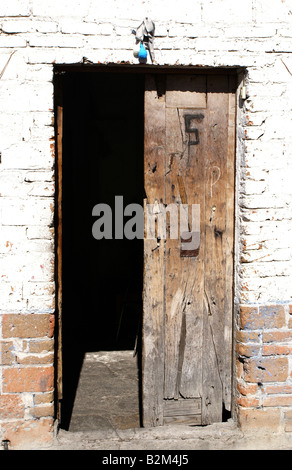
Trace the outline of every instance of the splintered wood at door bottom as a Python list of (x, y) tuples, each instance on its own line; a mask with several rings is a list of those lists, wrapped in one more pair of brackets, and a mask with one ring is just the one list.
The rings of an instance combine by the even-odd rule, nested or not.
[(168, 424), (172, 423), (181, 424), (198, 425), (202, 424), (201, 415), (202, 408), (201, 403), (201, 398), (197, 398), (191, 399), (165, 400), (164, 401), (164, 424)]

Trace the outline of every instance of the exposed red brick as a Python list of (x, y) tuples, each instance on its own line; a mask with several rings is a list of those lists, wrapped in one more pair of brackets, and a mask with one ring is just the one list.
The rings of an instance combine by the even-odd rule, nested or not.
[(256, 359), (258, 358), (245, 360), (244, 367), (244, 377), (247, 382), (251, 382), (255, 383), (262, 382), (284, 382), (288, 377), (288, 358), (276, 357), (265, 357), (267, 358)]
[(287, 396), (271, 396), (265, 397), (264, 396), (262, 405), (268, 407), (285, 406), (292, 406), (292, 396)]
[(263, 334), (262, 338), (264, 343), (275, 342), (279, 342), (290, 341), (292, 338), (292, 331), (275, 331), (271, 332), (263, 332)]
[(10, 365), (14, 363), (15, 363), (15, 355), (13, 352), (13, 342), (11, 341), (1, 341), (0, 346), (0, 363), (3, 365)]
[(237, 389), (239, 392), (240, 393), (245, 396), (251, 394), (251, 395), (256, 393), (258, 389), (258, 385), (256, 384), (241, 382), (237, 381)]
[(20, 396), (14, 395), (0, 395), (0, 419), (2, 420), (13, 419), (23, 418), (24, 416), (24, 405), (22, 400)]
[(41, 393), (37, 393), (33, 395), (33, 401), (35, 405), (41, 404), (45, 404), (52, 403), (54, 399), (54, 393), (52, 392), (43, 392)]
[(264, 384), (263, 387), (263, 392), (267, 394), (283, 394), (287, 393), (288, 394), (292, 394), (292, 385), (286, 384)]
[(48, 405), (41, 406), (37, 406), (31, 409), (30, 412), (31, 416), (36, 417), (34, 418), (49, 417), (53, 417), (54, 415), (54, 405), (52, 404), (46, 404)]
[(237, 359), (236, 362), (236, 377), (237, 379), (241, 379), (243, 376), (243, 363)]
[(3, 391), (6, 393), (35, 392), (49, 391), (53, 389), (54, 381), (54, 370), (52, 366), (50, 367), (35, 367), (13, 368), (8, 368), (3, 370)]
[(292, 432), (292, 410), (291, 410), (284, 412), (285, 429), (286, 432)]
[(48, 364), (52, 364), (54, 360), (54, 356), (53, 352), (45, 355), (36, 355), (25, 354), (17, 355), (17, 363), (21, 365), (29, 365)]
[(241, 343), (237, 343), (236, 346), (236, 351), (238, 355), (246, 357), (254, 357), (258, 355), (260, 350), (260, 345), (255, 344), (257, 345), (252, 344), (251, 346), (249, 343), (249, 345)]
[(55, 322), (55, 315), (50, 315), (49, 322), (49, 324), (48, 337), (51, 338), (54, 336)]
[(49, 327), (51, 315), (45, 314), (3, 314), (3, 324), (2, 326), (3, 338), (10, 338), (14, 337), (19, 338), (28, 338), (43, 337), (48, 335), (49, 331)]
[(279, 344), (268, 344), (263, 346), (262, 354), (265, 356), (272, 355), (288, 355), (292, 353), (292, 346)]
[(15, 448), (19, 449), (24, 448), (36, 448), (37, 446), (51, 443), (53, 439), (53, 418), (41, 418), (43, 419), (20, 420), (9, 423), (2, 423), (1, 427), (2, 433), (2, 439), (6, 439), (10, 441), (11, 449)]
[(241, 306), (240, 311), (240, 325), (241, 329), (258, 330), (276, 328), (280, 328), (285, 326), (285, 307), (282, 305), (270, 305), (268, 306)]
[(271, 306), (260, 306), (259, 308), (259, 312), (260, 316), (264, 318), (264, 327), (265, 329), (274, 328), (280, 328), (286, 325), (286, 320), (285, 309), (284, 305), (275, 305)]
[(292, 419), (290, 422), (290, 420), (286, 422), (285, 425), (285, 432), (292, 432)]
[(285, 412), (284, 415), (285, 419), (290, 420), (292, 420), (292, 410), (289, 410)]
[(279, 429), (281, 417), (281, 409), (253, 409), (243, 408), (239, 407), (238, 412), (238, 422), (240, 426), (243, 431), (257, 430), (266, 431), (278, 431)]
[(257, 397), (251, 397), (241, 396), (236, 398), (236, 401), (238, 405), (248, 408), (256, 407), (259, 406), (259, 398)]
[(253, 343), (259, 343), (260, 341), (260, 333), (255, 331), (250, 331), (238, 330), (236, 333), (236, 338), (239, 342), (246, 343), (252, 342)]
[(257, 306), (253, 307), (249, 306), (241, 306), (240, 309), (240, 328), (243, 329), (259, 329), (263, 328), (263, 320), (260, 318), (258, 313), (259, 311)]
[(53, 352), (54, 350), (54, 340), (50, 338), (51, 339), (33, 339), (24, 341), (24, 345), (23, 347), (24, 351), (26, 351), (30, 353), (34, 353), (38, 354), (46, 352)]

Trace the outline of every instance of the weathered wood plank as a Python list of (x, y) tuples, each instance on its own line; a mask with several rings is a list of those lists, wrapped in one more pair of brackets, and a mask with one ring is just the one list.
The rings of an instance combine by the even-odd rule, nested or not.
[(61, 400), (63, 397), (63, 368), (62, 345), (62, 272), (63, 268), (62, 263), (62, 240), (63, 236), (62, 231), (62, 206), (63, 156), (63, 103), (62, 80), (56, 79), (55, 93), (56, 107), (56, 179), (57, 185), (56, 189), (57, 197), (57, 235), (56, 244), (57, 286), (56, 292), (57, 302), (57, 317), (56, 321), (57, 325), (56, 334), (57, 377), (56, 381), (57, 389), (57, 417), (60, 422), (61, 420)]
[(206, 77), (203, 75), (167, 75), (167, 84), (166, 105), (167, 107), (182, 108), (206, 108)]
[(188, 425), (192, 426), (197, 425), (197, 426), (202, 424), (201, 421), (201, 412), (200, 414), (188, 416), (188, 415), (179, 416), (165, 417), (164, 420), (164, 424), (168, 425), (169, 424), (179, 424)]
[[(168, 217), (166, 240), (145, 240), (144, 262), (144, 367), (143, 402), (145, 426), (174, 422), (178, 423), (205, 424), (221, 421), (223, 404), (228, 411), (231, 405), (232, 331), (233, 275), (234, 187), (235, 105), (234, 90), (231, 90), (228, 76), (201, 77), (197, 84), (187, 76), (167, 77), (166, 94), (157, 92), (155, 79), (148, 77), (145, 98), (145, 188), (148, 204), (156, 204), (158, 218), (161, 202), (180, 216), (180, 207), (195, 204), (200, 206), (200, 220), (194, 230), (190, 219), (182, 238), (175, 236), (174, 219)], [(189, 233), (199, 229), (199, 249), (185, 255), (181, 252)], [(192, 399), (202, 401), (201, 412), (193, 416), (178, 407), (190, 405)], [(206, 100), (206, 84), (208, 91)]]
[[(205, 118), (200, 117), (199, 119), (195, 118), (192, 123), (192, 127), (196, 127), (198, 131), (199, 143), (195, 145), (190, 143), (190, 138), (192, 141), (192, 134), (186, 133), (188, 144), (188, 153), (184, 176), (185, 188), (188, 205), (198, 205), (200, 210), (196, 216), (200, 219), (192, 222), (192, 232), (197, 228), (200, 232), (200, 247), (197, 255), (189, 258), (181, 258), (182, 267), (186, 277), (185, 298), (186, 338), (185, 342), (184, 355), (179, 393), (185, 398), (202, 396), (202, 352), (204, 347), (203, 342), (203, 289), (204, 275), (203, 277), (205, 251), (204, 246), (204, 219), (203, 217), (205, 209), (204, 186), (204, 156), (206, 144), (206, 133)], [(190, 114), (196, 116), (205, 116), (205, 111), (201, 113), (196, 110), (192, 110)]]
[[(143, 362), (142, 367), (143, 371), (142, 380), (143, 422), (144, 427), (163, 425), (163, 378), (164, 372), (163, 368), (164, 360), (164, 240), (144, 238), (144, 276), (143, 299)], [(164, 202), (165, 186), (165, 96), (158, 97), (154, 75), (145, 77), (145, 113), (144, 160), (144, 182), (146, 197), (145, 204), (158, 205)], [(148, 216), (144, 205), (144, 213)]]
[(232, 311), (228, 310), (225, 300), (226, 296), (226, 291), (232, 283), (232, 279), (226, 277), (226, 260), (230, 238), (230, 232), (227, 226), (226, 209), (227, 191), (232, 183), (227, 181), (230, 175), (227, 169), (228, 150), (228, 114), (229, 108), (228, 77), (215, 76), (217, 77), (208, 77), (208, 117), (207, 121), (208, 135), (208, 150), (205, 157), (206, 166), (205, 209), (206, 232), (204, 290), (204, 327), (203, 384), (202, 419), (204, 424), (221, 421), (224, 396), (225, 383), (230, 380), (230, 372), (227, 365), (230, 364), (231, 348), (230, 337), (226, 335), (226, 325), (232, 317)]
[(164, 400), (164, 424), (174, 424), (197, 425), (201, 425), (201, 398), (191, 399), (181, 399), (175, 400)]
[[(204, 251), (200, 251), (198, 257), (181, 258), (181, 238), (171, 240), (168, 236), (166, 242), (166, 252), (165, 269), (166, 273), (165, 288), (165, 373), (164, 398), (197, 397), (201, 395), (202, 313), (203, 267)], [(190, 144), (191, 133), (187, 131), (185, 115), (198, 115), (200, 111), (189, 109), (185, 110), (178, 107), (184, 105), (203, 106), (205, 95), (201, 85), (205, 83), (205, 77), (200, 77), (200, 82), (192, 81), (189, 76), (176, 78), (172, 76), (167, 79), (166, 101), (171, 107), (166, 108), (166, 203), (176, 205), (179, 215), (182, 204), (186, 205), (199, 204), (204, 206), (202, 167), (202, 161), (201, 146)], [(204, 138), (203, 117), (194, 120), (195, 124), (203, 143)], [(184, 101), (191, 93), (192, 99)]]
[(223, 382), (223, 399), (226, 410), (231, 411), (232, 401), (232, 372), (233, 358), (232, 354), (233, 322), (233, 304), (234, 294), (233, 290), (234, 268), (234, 239), (235, 217), (235, 146), (236, 138), (235, 134), (236, 124), (236, 100), (235, 89), (236, 85), (234, 77), (229, 76), (229, 98), (228, 121), (227, 165), (226, 168), (227, 173), (226, 184), (226, 276), (225, 299), (225, 317), (224, 324), (225, 326), (224, 333), (226, 349), (225, 360), (225, 374)]
[[(180, 362), (180, 358), (183, 352), (185, 333), (185, 317), (183, 312), (185, 307), (184, 296), (184, 291), (185, 277), (182, 278), (179, 239), (170, 239), (167, 235), (166, 244), (166, 253), (165, 268), (166, 272), (165, 283), (165, 356), (164, 379), (164, 398), (178, 398), (179, 394), (178, 387)], [(184, 149), (185, 145), (181, 136), (180, 119), (176, 108), (166, 110), (166, 199), (166, 203), (169, 207), (170, 203), (176, 206), (178, 216), (178, 206), (180, 199), (177, 180), (179, 160), (184, 153)]]
[(164, 401), (164, 417), (177, 416), (195, 415), (201, 413), (201, 397), (196, 399), (189, 399), (167, 400)]

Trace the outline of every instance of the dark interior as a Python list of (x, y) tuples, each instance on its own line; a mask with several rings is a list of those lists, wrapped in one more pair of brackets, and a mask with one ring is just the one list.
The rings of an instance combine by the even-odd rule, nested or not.
[[(63, 390), (61, 427), (68, 429), (72, 407), (84, 354), (90, 351), (132, 349), (140, 356), (140, 334), (142, 310), (143, 254), (143, 239), (115, 239), (115, 196), (123, 196), (123, 207), (131, 203), (143, 204), (144, 191), (143, 178), (143, 114), (144, 78), (142, 74), (95, 72), (65, 72), (62, 78), (64, 115), (63, 138), (63, 179), (62, 188), (63, 260), (62, 333), (63, 355)], [(97, 240), (93, 237), (92, 228), (97, 218), (92, 215), (93, 207), (99, 203), (108, 204), (112, 210), (113, 238)]]

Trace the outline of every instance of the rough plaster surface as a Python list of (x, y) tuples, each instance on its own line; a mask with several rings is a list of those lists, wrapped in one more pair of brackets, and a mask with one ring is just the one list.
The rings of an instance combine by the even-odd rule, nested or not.
[(247, 98), (238, 109), (237, 156), (237, 219), (236, 244), (237, 256), (236, 297), (238, 301), (251, 303), (288, 302), (291, 298), (291, 183), (291, 118), (292, 108), (291, 9), (288, 1), (272, 0), (266, 2), (250, 0), (241, 5), (228, 0), (212, 0), (201, 2), (182, 1), (179, 9), (176, 2), (130, 2), (56, 1), (5, 0), (0, 7), (0, 72), (13, 53), (0, 81), (1, 132), (0, 153), (1, 219), (0, 250), (2, 274), (1, 291), (1, 312), (54, 312), (53, 295), (46, 295), (45, 288), (54, 280), (53, 223), (54, 191), (53, 64), (81, 63), (84, 57), (94, 63), (139, 63), (133, 56), (134, 37), (131, 33), (148, 14), (156, 23), (155, 53), (157, 65), (239, 66), (246, 68)]

